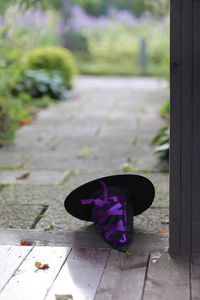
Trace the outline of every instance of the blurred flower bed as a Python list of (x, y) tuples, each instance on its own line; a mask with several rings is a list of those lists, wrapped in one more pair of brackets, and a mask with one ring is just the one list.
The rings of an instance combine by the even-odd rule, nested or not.
[[(110, 8), (106, 15), (96, 16), (89, 15), (81, 6), (72, 6), (70, 26), (71, 30), (72, 47), (76, 55), (80, 71), (83, 74), (106, 75), (142, 75), (163, 76), (168, 77), (169, 69), (169, 17), (154, 17), (147, 13), (143, 13), (140, 17), (136, 17), (132, 12), (124, 9)], [(62, 31), (62, 24), (60, 24), (60, 30)]]

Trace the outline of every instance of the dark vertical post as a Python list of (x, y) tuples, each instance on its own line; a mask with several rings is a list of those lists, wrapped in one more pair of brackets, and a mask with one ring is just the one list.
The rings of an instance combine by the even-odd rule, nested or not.
[(171, 139), (170, 162), (170, 254), (193, 254), (200, 253), (200, 60), (199, 56), (200, 50), (200, 1), (194, 0), (171, 0)]
[(193, 1), (193, 154), (192, 152), (193, 166), (192, 181), (193, 195), (192, 212), (193, 210), (192, 221), (192, 253), (200, 253), (200, 1)]
[(181, 58), (182, 54), (181, 47), (182, 43), (181, 38), (181, 0), (171, 0), (170, 40), (171, 47), (170, 48), (170, 107), (170, 121), (171, 119), (170, 130), (170, 242), (169, 249), (171, 253), (179, 253), (180, 249), (180, 234), (181, 222), (180, 218), (181, 212), (181, 193), (180, 189), (181, 185), (181, 161), (180, 157), (181, 149), (181, 83)]

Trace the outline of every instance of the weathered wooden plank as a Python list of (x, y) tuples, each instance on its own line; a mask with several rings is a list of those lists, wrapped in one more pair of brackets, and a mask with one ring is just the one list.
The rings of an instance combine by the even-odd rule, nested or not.
[(189, 256), (181, 256), (174, 258), (170, 257), (167, 253), (162, 253), (158, 252), (156, 253), (152, 253), (150, 257), (147, 275), (144, 291), (144, 295), (143, 300), (167, 300), (171, 299), (182, 300), (190, 300), (190, 283)]
[(146, 271), (148, 262), (148, 255), (146, 252), (145, 254), (133, 252), (128, 254), (121, 253), (117, 251), (112, 250), (108, 263), (105, 270), (99, 287), (96, 295), (95, 300), (107, 300), (112, 299), (119, 300), (123, 299), (130, 300), (138, 300), (142, 297)]
[(191, 292), (192, 300), (199, 300), (200, 298), (200, 255), (196, 255), (191, 258)]
[[(6, 244), (19, 245), (21, 240), (27, 240), (35, 245), (48, 246), (55, 246), (74, 247), (81, 248), (79, 247), (98, 248), (110, 248), (102, 239), (97, 233), (93, 232), (80, 232), (48, 231), (29, 230), (7, 229), (0, 229), (0, 238), (1, 244)], [(168, 234), (151, 234), (136, 233), (134, 236), (134, 240), (130, 248), (136, 251), (142, 251), (145, 249), (147, 252), (157, 250), (164, 251), (168, 249)]]
[[(49, 288), (52, 284), (56, 277), (70, 250), (70, 248), (48, 247), (34, 247), (34, 248), (27, 257), (25, 261), (21, 265), (5, 287), (0, 294), (0, 299), (3, 300), (25, 300), (29, 299), (40, 300), (44, 298)], [(45, 270), (40, 270), (35, 267), (35, 262), (37, 261), (49, 264), (49, 269)]]
[(1, 290), (12, 276), (23, 261), (31, 250), (33, 248), (29, 246), (28, 247), (18, 246), (2, 246), (1, 244), (0, 249), (0, 290)]
[(73, 248), (73, 249), (59, 274), (50, 291), (46, 299), (50, 300), (50, 299), (54, 300), (56, 295), (72, 295), (73, 300), (91, 300), (93, 299), (100, 281), (102, 274), (110, 252), (108, 249), (80, 248)]

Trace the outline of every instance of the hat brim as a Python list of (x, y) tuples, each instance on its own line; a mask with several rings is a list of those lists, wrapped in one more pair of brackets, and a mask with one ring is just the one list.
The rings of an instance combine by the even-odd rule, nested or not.
[(80, 186), (71, 192), (66, 198), (64, 204), (66, 210), (72, 215), (82, 220), (88, 221), (92, 221), (92, 205), (82, 205), (81, 200), (91, 198), (89, 197), (100, 189), (99, 181), (104, 181), (107, 186), (117, 186), (125, 188), (129, 193), (129, 199), (128, 199), (131, 203), (133, 208), (134, 216), (140, 214), (150, 207), (153, 201), (155, 194), (155, 190), (153, 185), (150, 180), (145, 177), (139, 175), (133, 174), (122, 174), (116, 175), (108, 176), (96, 179), (86, 183)]

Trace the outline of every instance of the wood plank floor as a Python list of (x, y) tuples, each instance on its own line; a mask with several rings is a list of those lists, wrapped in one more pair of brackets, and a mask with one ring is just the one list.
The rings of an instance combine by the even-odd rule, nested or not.
[[(23, 300), (27, 299), (40, 300), (108, 300), (112, 299), (116, 300), (120, 299), (127, 300), (174, 300), (195, 300), (200, 299), (200, 256), (191, 257), (170, 257), (165, 248), (161, 250), (162, 240), (161, 238), (159, 248), (157, 240), (154, 250), (146, 244), (144, 239), (143, 249), (138, 247), (132, 247), (128, 253), (124, 254), (106, 247), (82, 246), (80, 242), (70, 246), (60, 246), (58, 245), (38, 246), (36, 242), (29, 246), (16, 245), (16, 239), (10, 244), (5, 244), (5, 237), (4, 244), (0, 246), (0, 300)], [(34, 266), (36, 261), (49, 265), (49, 269), (38, 269)], [(17, 231), (13, 231), (12, 236), (23, 233), (23, 237), (29, 232)], [(4, 233), (1, 231), (0, 236), (0, 241)], [(86, 239), (88, 233), (84, 233)]]

